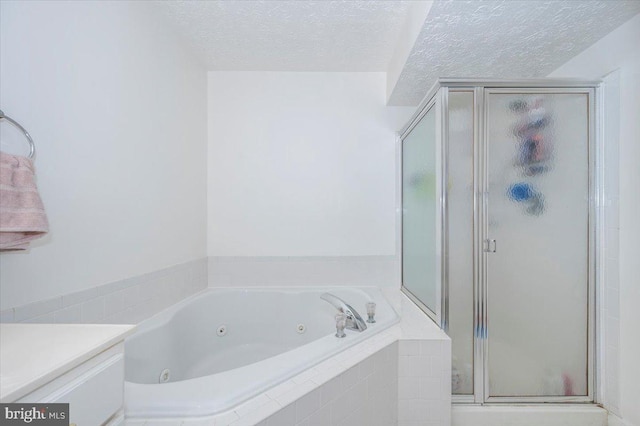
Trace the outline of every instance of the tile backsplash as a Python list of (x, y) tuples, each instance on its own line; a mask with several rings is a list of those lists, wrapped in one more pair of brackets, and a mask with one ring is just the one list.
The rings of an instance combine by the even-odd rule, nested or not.
[(138, 323), (167, 307), (207, 287), (225, 287), (335, 285), (394, 287), (398, 286), (397, 277), (398, 260), (393, 256), (354, 256), (350, 257), (209, 257), (80, 291), (0, 311), (0, 323)]
[(303, 256), (297, 257), (277, 256), (249, 257), (210, 257), (208, 268), (210, 287), (229, 287), (331, 285), (399, 287), (399, 258), (395, 256)]
[(207, 287), (207, 258), (177, 265), (160, 270), (49, 299), (7, 309), (0, 312), (0, 322), (7, 323), (111, 323), (116, 324), (123, 323), (136, 324), (169, 306)]

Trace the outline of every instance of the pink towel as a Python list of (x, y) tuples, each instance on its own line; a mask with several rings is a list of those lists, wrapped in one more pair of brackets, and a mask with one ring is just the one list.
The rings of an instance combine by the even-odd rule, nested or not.
[(43, 204), (36, 188), (33, 161), (28, 158), (0, 152), (0, 251), (27, 249), (30, 241), (40, 237), (47, 233), (49, 228)]

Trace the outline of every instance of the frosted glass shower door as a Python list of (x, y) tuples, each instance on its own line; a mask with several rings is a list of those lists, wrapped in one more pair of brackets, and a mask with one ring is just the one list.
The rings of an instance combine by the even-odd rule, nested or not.
[(488, 330), (485, 387), (488, 397), (567, 397), (586, 396), (589, 392), (589, 328), (590, 314), (589, 221), (590, 215), (589, 186), (590, 91), (578, 90), (559, 93), (542, 90), (519, 93), (507, 90), (487, 89), (485, 93), (486, 121), (486, 175), (487, 179), (485, 252)]
[(432, 107), (403, 139), (402, 150), (402, 284), (405, 290), (424, 307), (434, 320), (439, 321), (440, 309), (440, 282), (437, 245), (440, 231), (437, 226), (438, 186), (440, 178), (436, 171), (438, 166), (436, 115), (436, 106)]

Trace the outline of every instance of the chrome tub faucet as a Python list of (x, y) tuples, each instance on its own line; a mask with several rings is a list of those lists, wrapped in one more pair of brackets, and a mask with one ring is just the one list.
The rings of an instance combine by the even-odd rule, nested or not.
[(324, 300), (331, 304), (346, 316), (346, 328), (349, 329), (361, 332), (367, 329), (367, 326), (365, 322), (355, 309), (348, 304), (343, 300), (336, 296), (330, 293), (323, 293), (320, 297)]

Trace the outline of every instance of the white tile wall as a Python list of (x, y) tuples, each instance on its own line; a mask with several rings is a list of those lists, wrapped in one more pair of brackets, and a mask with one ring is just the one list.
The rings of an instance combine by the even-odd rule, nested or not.
[(198, 260), (142, 275), (77, 292), (8, 309), (0, 312), (0, 322), (51, 323), (125, 323), (136, 324), (169, 306), (207, 287), (207, 258)]
[(398, 259), (394, 256), (343, 256), (339, 257), (209, 257), (209, 287), (225, 287), (236, 286), (241, 287), (252, 286), (339, 285), (360, 286), (399, 287), (397, 270), (398, 266)]
[(398, 378), (398, 426), (437, 425), (451, 425), (451, 340), (400, 340), (399, 345)]

